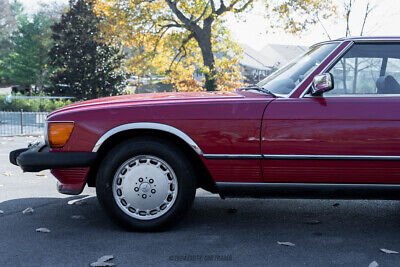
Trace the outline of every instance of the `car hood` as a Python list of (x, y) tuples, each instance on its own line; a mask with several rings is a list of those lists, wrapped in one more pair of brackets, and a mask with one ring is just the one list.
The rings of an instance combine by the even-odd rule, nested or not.
[(116, 104), (127, 104), (131, 103), (135, 105), (142, 104), (169, 104), (186, 102), (197, 101), (209, 101), (233, 98), (243, 98), (244, 96), (237, 92), (225, 92), (218, 91), (214, 92), (184, 92), (162, 93), (154, 93), (142, 94), (128, 95), (108, 97), (90, 100), (72, 104), (58, 109), (51, 113), (49, 116), (59, 112), (74, 109), (93, 107), (103, 107)]

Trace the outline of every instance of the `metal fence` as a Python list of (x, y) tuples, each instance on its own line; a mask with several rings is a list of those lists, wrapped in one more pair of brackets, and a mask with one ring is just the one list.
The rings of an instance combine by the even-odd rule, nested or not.
[(8, 111), (0, 111), (0, 136), (4, 136), (25, 134), (42, 134), (44, 130), (45, 123), (47, 114), (46, 112), (24, 112), (22, 109), (20, 112)]

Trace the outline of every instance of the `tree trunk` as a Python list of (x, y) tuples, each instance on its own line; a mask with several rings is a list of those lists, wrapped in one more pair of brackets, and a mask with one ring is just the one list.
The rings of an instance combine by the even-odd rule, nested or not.
[(207, 91), (214, 91), (217, 89), (216, 82), (216, 75), (217, 73), (215, 67), (215, 62), (214, 55), (212, 50), (211, 35), (211, 29), (209, 30), (205, 27), (202, 31), (195, 34), (195, 38), (198, 43), (202, 53), (203, 63), (205, 67), (208, 67), (209, 71), (210, 72), (205, 73), (205, 87)]

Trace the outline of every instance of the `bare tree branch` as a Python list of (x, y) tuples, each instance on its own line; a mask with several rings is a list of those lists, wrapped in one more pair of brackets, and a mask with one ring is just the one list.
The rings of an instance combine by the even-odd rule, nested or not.
[(229, 10), (229, 8), (227, 8), (222, 0), (220, 2), (220, 7), (213, 13), (217, 15), (221, 15), (225, 12)]
[(178, 18), (183, 23), (184, 23), (186, 27), (191, 27), (192, 24), (190, 19), (185, 16), (178, 8), (177, 5), (176, 0), (175, 1), (169, 0), (165, 0), (168, 5), (173, 12)]
[(202, 19), (206, 13), (208, 9), (208, 7), (210, 3), (211, 2), (212, 2), (211, 6), (213, 6), (213, 1), (211, 0), (209, 0), (206, 5), (201, 15), (196, 19), (193, 21), (196, 23)]
[(155, 55), (155, 53), (160, 42), (163, 37), (168, 30), (170, 28), (165, 28), (167, 29), (161, 30), (158, 32), (159, 35), (157, 39), (153, 50), (153, 54), (152, 59), (154, 59)]
[(349, 21), (352, 10), (353, 0), (349, 0), (348, 2), (344, 4), (345, 11), (346, 25), (346, 37), (350, 36), (351, 34), (350, 29), (350, 25)]
[(234, 8), (234, 6), (241, 0), (233, 0), (230, 4), (229, 6), (226, 6), (223, 1), (224, 0), (220, 0), (220, 6), (214, 13), (214, 14), (219, 15), (221, 15), (226, 12), (231, 10), (236, 13), (238, 13), (244, 11), (248, 6), (254, 2), (254, 0), (248, 0), (242, 7), (238, 8)]
[(227, 7), (227, 10), (231, 10), (240, 0), (232, 0), (231, 4)]
[(223, 0), (220, 0), (220, 7), (213, 13), (218, 14), (221, 12), (226, 9), (225, 2), (224, 4)]
[(161, 28), (167, 28), (167, 29), (175, 27), (176, 28), (180, 28), (184, 27), (184, 25), (176, 23), (172, 23), (170, 24), (160, 25)]
[(212, 9), (212, 13), (216, 12), (215, 11), (215, 4), (214, 0), (210, 0), (211, 7)]
[(366, 10), (364, 16), (363, 22), (360, 33), (360, 36), (363, 36), (364, 31), (366, 22), (369, 15), (373, 10), (376, 7), (370, 7), (370, 2), (368, 2), (366, 6)]
[(251, 0), (247, 1), (244, 5), (243, 3), (243, 6), (239, 8), (235, 8), (232, 10), (236, 13), (238, 13), (242, 12), (250, 6), (254, 1), (255, 0)]
[[(192, 33), (188, 35), (186, 39), (183, 40), (181, 45), (178, 50), (178, 53), (176, 54), (171, 62), (170, 67), (169, 65), (169, 69), (170, 71), (174, 63), (179, 56), (182, 52), (183, 51), (185, 52), (184, 56), (188, 53), (186, 53), (186, 49), (185, 47), (188, 42), (194, 37), (194, 34)], [(179, 63), (182, 59), (183, 57), (181, 57), (178, 62)]]
[(327, 36), (328, 36), (329, 40), (333, 40), (332, 39), (329, 33), (320, 19), (317, 13), (317, 19), (320, 24), (322, 27)]

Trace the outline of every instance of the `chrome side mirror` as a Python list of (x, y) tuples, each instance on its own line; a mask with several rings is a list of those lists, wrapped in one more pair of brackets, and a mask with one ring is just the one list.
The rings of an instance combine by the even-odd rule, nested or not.
[(313, 80), (311, 91), (311, 94), (314, 96), (320, 96), (325, 92), (332, 90), (334, 87), (334, 82), (333, 75), (330, 73), (323, 73), (325, 74), (316, 75)]

